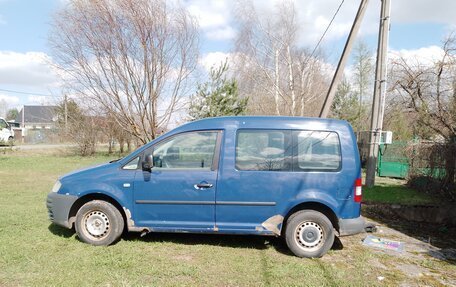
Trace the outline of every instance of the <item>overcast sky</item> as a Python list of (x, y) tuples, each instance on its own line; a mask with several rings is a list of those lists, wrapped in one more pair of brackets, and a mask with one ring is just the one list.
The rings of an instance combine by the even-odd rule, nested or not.
[[(10, 107), (19, 107), (25, 104), (40, 104), (55, 100), (60, 94), (59, 81), (48, 63), (53, 61), (47, 44), (49, 26), (53, 12), (68, 0), (36, 0), (32, 1), (16, 0), (0, 0), (0, 100), (5, 100)], [(392, 0), (391, 27), (389, 46), (390, 54), (402, 53), (427, 59), (442, 52), (439, 47), (444, 36), (456, 28), (456, 0)], [(205, 0), (188, 0), (182, 2), (198, 20), (200, 27), (202, 55), (201, 68), (208, 67), (224, 59), (232, 49), (232, 42), (237, 32), (235, 22), (232, 15), (232, 1), (228, 0), (213, 1)], [(313, 48), (342, 0), (296, 0), (296, 5), (300, 27), (299, 42), (302, 47)], [(337, 61), (359, 4), (359, 0), (345, 0), (338, 15), (321, 45), (329, 56), (329, 61)], [(363, 21), (359, 37), (363, 38), (374, 51), (376, 47), (380, 6), (381, 0), (370, 0), (367, 12)], [(256, 5), (264, 14), (272, 10), (277, 0), (256, 1)], [(5, 90), (23, 92), (28, 94), (10, 92)], [(46, 95), (54, 96), (48, 99)]]

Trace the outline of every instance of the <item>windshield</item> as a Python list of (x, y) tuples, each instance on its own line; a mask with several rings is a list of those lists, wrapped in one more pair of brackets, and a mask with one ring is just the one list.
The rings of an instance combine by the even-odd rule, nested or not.
[(7, 124), (5, 120), (1, 119), (0, 120), (0, 129), (8, 128), (9, 125)]

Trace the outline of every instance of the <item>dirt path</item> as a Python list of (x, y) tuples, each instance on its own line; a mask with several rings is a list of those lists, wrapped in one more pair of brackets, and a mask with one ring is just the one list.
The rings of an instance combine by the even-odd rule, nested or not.
[[(36, 150), (55, 149), (63, 149), (71, 147), (76, 147), (76, 145), (74, 144), (25, 144), (23, 145), (16, 145), (11, 148), (14, 150)], [(5, 146), (0, 146), (0, 149), (8, 149), (11, 147)]]
[[(383, 238), (403, 242), (405, 251), (401, 252), (373, 248), (362, 245), (362, 241), (368, 234), (364, 233), (359, 235), (341, 238), (341, 244), (348, 247), (336, 252), (338, 259), (350, 262), (352, 260), (360, 260), (355, 254), (354, 249), (361, 249), (368, 250), (368, 255), (363, 257), (361, 260), (365, 260), (364, 264), (376, 267), (368, 272), (376, 272), (370, 276), (370, 280), (375, 274), (375, 282), (366, 282), (366, 285), (383, 285), (387, 286), (391, 285), (408, 286), (456, 286), (456, 246), (450, 247), (440, 248), (394, 229), (389, 227), (384, 224), (368, 219), (370, 221), (375, 223), (377, 227), (377, 232), (372, 233), (372, 235)], [(335, 260), (334, 256), (323, 257), (323, 260)], [(346, 250), (351, 250), (353, 254), (346, 254)]]

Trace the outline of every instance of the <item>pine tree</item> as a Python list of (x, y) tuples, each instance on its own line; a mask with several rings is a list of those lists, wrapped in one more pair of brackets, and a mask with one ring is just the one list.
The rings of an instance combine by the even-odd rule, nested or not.
[(355, 130), (359, 130), (360, 128), (358, 120), (360, 116), (360, 111), (363, 112), (363, 108), (360, 104), (356, 92), (353, 92), (350, 83), (344, 78), (338, 87), (332, 106), (332, 115), (336, 118), (345, 120), (351, 123), (351, 124)]
[(247, 105), (248, 98), (240, 98), (238, 92), (238, 87), (235, 79), (227, 79), (226, 74), (229, 67), (226, 60), (225, 62), (217, 68), (212, 67), (210, 71), (210, 81), (198, 85), (197, 92), (192, 97), (189, 110), (191, 121), (208, 117), (227, 116), (237, 116), (245, 113)]

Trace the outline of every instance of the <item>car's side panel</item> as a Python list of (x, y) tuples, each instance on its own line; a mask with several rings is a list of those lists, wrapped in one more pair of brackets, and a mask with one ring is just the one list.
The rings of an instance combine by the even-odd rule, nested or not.
[[(176, 171), (157, 171), (152, 168), (152, 172), (142, 171), (138, 171), (135, 182), (134, 201), (134, 216), (137, 225), (155, 228), (170, 228), (213, 229), (215, 222), (214, 217), (215, 211), (215, 196), (217, 171), (200, 171), (194, 172), (186, 170)], [(210, 188), (204, 188), (200, 189), (195, 186), (203, 181), (214, 185)]]
[[(108, 167), (101, 168), (95, 173), (91, 173), (91, 177), (82, 176), (70, 177), (72, 178), (62, 180), (62, 188), (61, 192), (64, 194), (74, 194), (79, 198), (91, 194), (101, 193), (107, 195), (115, 200), (123, 207), (131, 211), (132, 210), (133, 190), (135, 171), (129, 170), (123, 170), (118, 166), (110, 166), (113, 168), (106, 168)], [(118, 165), (114, 163), (113, 165)]]
[[(234, 118), (210, 119), (184, 125), (137, 150), (130, 155), (116, 163), (109, 164), (62, 178), (63, 187), (59, 193), (80, 196), (92, 193), (103, 193), (113, 198), (123, 207), (130, 225), (137, 227), (150, 227), (149, 230), (178, 232), (183, 231), (255, 234), (276, 234), (288, 212), (295, 206), (304, 202), (318, 202), (333, 210), (338, 218), (346, 219), (355, 218), (360, 215), (360, 204), (353, 201), (354, 180), (360, 176), (360, 166), (355, 137), (349, 125), (340, 121), (312, 119), (274, 117), (262, 118), (246, 117)], [(236, 133), (238, 129), (316, 130), (337, 132), (340, 139), (342, 162), (340, 170), (331, 172), (278, 171), (238, 171), (235, 166), (236, 144)], [(198, 178), (194, 177), (194, 172), (186, 171), (169, 173), (162, 171), (143, 172), (142, 170), (122, 170), (121, 167), (133, 158), (139, 156), (146, 150), (162, 139), (184, 132), (185, 131), (206, 130), (224, 130), (224, 139), (221, 144), (218, 170), (199, 172)], [(201, 181), (214, 182), (213, 188), (206, 190), (197, 190), (193, 186)], [(159, 181), (164, 184), (158, 191), (153, 185)]]
[[(266, 129), (270, 126), (251, 125), (242, 123), (236, 126), (232, 126), (226, 132), (226, 139), (221, 161), (216, 198), (216, 223), (219, 231), (229, 231), (238, 230), (247, 232), (270, 231), (262, 227), (271, 220), (280, 227), (277, 223), (286, 216), (290, 209), (301, 203), (308, 202), (318, 202), (330, 208), (339, 218), (352, 218), (360, 216), (360, 204), (353, 201), (354, 182), (356, 178), (360, 176), (360, 168), (353, 139), (354, 135), (348, 125), (342, 125), (337, 127), (323, 126), (318, 127), (319, 130), (335, 131), (339, 136), (341, 144), (341, 154), (342, 162), (340, 171), (286, 171), (240, 171), (235, 169), (236, 141), (236, 133), (239, 128), (247, 128)], [(310, 129), (309, 127), (293, 124), (288, 126), (284, 125), (283, 129), (300, 130)]]

